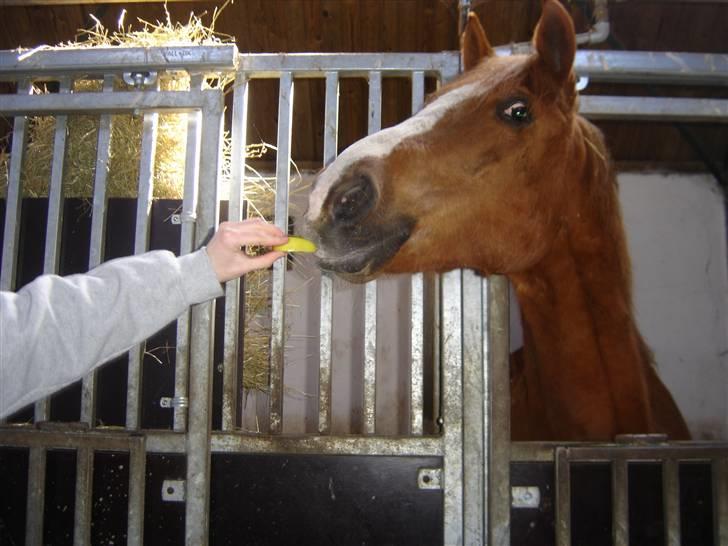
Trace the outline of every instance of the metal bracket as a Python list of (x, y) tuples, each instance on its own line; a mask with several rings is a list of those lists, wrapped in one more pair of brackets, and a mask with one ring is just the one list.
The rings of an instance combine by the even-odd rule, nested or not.
[(138, 89), (151, 86), (157, 81), (157, 71), (136, 71), (134, 72), (127, 72), (123, 73), (123, 80), (125, 83)]
[(195, 212), (184, 212), (180, 214), (173, 214), (170, 216), (170, 220), (173, 225), (179, 225), (183, 223), (195, 223), (197, 219), (197, 216)]
[(161, 397), (160, 400), (160, 407), (165, 408), (187, 408), (189, 405), (189, 401), (187, 397), (178, 397), (174, 398), (170, 397)]
[(162, 486), (162, 500), (166, 502), (185, 502), (186, 498), (186, 484), (185, 480), (164, 480)]
[(513, 486), (511, 489), (511, 506), (514, 508), (538, 508), (541, 500), (540, 488), (536, 486)]
[(442, 483), (442, 468), (422, 468), (418, 470), (418, 489), (424, 489), (439, 490), (443, 488)]

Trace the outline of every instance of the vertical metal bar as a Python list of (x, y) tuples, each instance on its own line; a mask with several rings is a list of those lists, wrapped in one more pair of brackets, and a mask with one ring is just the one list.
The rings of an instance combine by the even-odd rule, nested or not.
[(510, 459), (511, 455), (510, 432), (510, 381), (509, 358), (509, 286), (506, 278), (501, 276), (491, 276), (488, 281), (487, 297), (489, 358), (488, 363), (490, 377), (488, 399), (489, 403), (488, 420), (488, 428), (489, 442), (488, 446), (489, 494), (488, 504), (490, 545), (506, 546), (510, 544)]
[[(24, 116), (15, 116), (13, 123), (13, 137), (8, 177), (8, 186), (6, 200), (2, 262), (0, 269), (0, 289), (5, 291), (14, 289), (16, 283), (17, 263), (17, 250), (20, 230), (22, 193), (21, 176), (28, 133), (28, 118)], [(18, 83), (17, 95), (31, 94), (32, 87), (30, 81), (24, 80)]]
[[(239, 306), (242, 279), (234, 279), (225, 284), (225, 319), (224, 342), (223, 371), (222, 430), (227, 431), (233, 430), (236, 425), (236, 413), (238, 405), (238, 367), (240, 315)], [(238, 73), (236, 77), (233, 99), (232, 128), (232, 157), (228, 217), (229, 221), (241, 221), (243, 216), (242, 197), (244, 184), (245, 158), (248, 100), (248, 80), (244, 73)]]
[[(2, 263), (0, 267), (0, 290), (13, 290), (16, 284), (17, 256), (21, 218), (22, 190), (21, 177), (28, 134), (28, 118), (24, 116), (15, 116), (13, 123), (13, 137), (8, 177), (4, 231)], [(41, 546), (43, 537), (43, 519), (45, 494), (46, 450), (41, 447), (34, 447), (29, 450), (29, 464), (27, 488), (25, 543), (29, 546)], [(18, 83), (17, 95), (26, 95), (31, 93), (32, 87), (30, 80), (23, 80)]]
[(144, 506), (146, 471), (146, 460), (145, 441), (143, 436), (136, 436), (132, 441), (129, 458), (129, 481), (128, 504), (127, 531), (127, 544), (143, 544), (144, 516)]
[(444, 543), (450, 546), (463, 544), (463, 432), (462, 428), (463, 408), (462, 402), (463, 386), (462, 321), (462, 294), (461, 271), (457, 270), (442, 275), (442, 358), (443, 362), (442, 401), (444, 468)]
[(91, 537), (90, 535), (91, 523), (93, 465), (94, 451), (90, 448), (78, 448), (76, 454), (76, 479), (75, 496), (74, 519), (74, 532), (73, 537), (75, 546), (82, 546), (91, 544)]
[[(58, 268), (60, 245), (60, 234), (62, 222), (63, 180), (64, 167), (66, 155), (66, 146), (68, 123), (68, 116), (64, 115), (56, 115), (54, 142), (48, 200), (48, 215), (47, 220), (43, 274), (54, 274), (58, 272)], [(69, 78), (62, 78), (60, 85), (59, 93), (66, 94), (70, 92), (71, 83)]]
[[(186, 510), (185, 514), (186, 542), (187, 546), (204, 546), (208, 545), (211, 417), (212, 389), (212, 354), (215, 301), (208, 301), (192, 307), (191, 316), (189, 395), (188, 432), (186, 436), (187, 469), (186, 476)], [(205, 94), (205, 102), (202, 112), (202, 141), (206, 144), (201, 148), (200, 167), (200, 196), (197, 212), (197, 224), (195, 236), (195, 246), (201, 246), (208, 235), (216, 226), (219, 216), (219, 209), (217, 189), (220, 173), (221, 157), (223, 97), (220, 90), (207, 90)]]
[[(319, 389), (319, 414), (318, 429), (321, 434), (328, 434), (331, 430), (331, 385), (333, 302), (333, 279), (327, 274), (322, 274), (321, 281), (320, 314), (320, 340)], [(339, 96), (339, 76), (337, 72), (327, 72), (325, 83), (324, 153), (323, 162), (325, 167), (333, 162), (337, 154), (338, 126)]]
[[(110, 152), (112, 118), (111, 114), (102, 114), (99, 119), (99, 127), (97, 137), (97, 145), (95, 166), (89, 256), (88, 267), (92, 269), (100, 264), (103, 259), (105, 240), (105, 229), (107, 205), (106, 190)], [(94, 370), (84, 377), (82, 383), (81, 406), (81, 421), (93, 426), (95, 422), (96, 371)], [(108, 75), (104, 77), (103, 92), (113, 92), (114, 80), (114, 75)]]
[(484, 310), (482, 277), (476, 275), (472, 270), (463, 271), (462, 289), (463, 295), (463, 395), (463, 467), (464, 543), (468, 545), (481, 545), (486, 541), (484, 522), (486, 512), (485, 495), (485, 459), (484, 400), (483, 315)]
[[(135, 229), (134, 254), (140, 254), (146, 252), (148, 248), (150, 227), (154, 169), (154, 159), (156, 148), (158, 117), (158, 113), (144, 113), (140, 157), (140, 164)], [(126, 417), (126, 428), (134, 430), (140, 428), (140, 412), (142, 365), (145, 343), (143, 342), (129, 351)]]
[(666, 459), (663, 463), (662, 468), (663, 490), (663, 499), (665, 520), (665, 528), (666, 546), (681, 546), (680, 496), (679, 473), (679, 462), (674, 459)]
[(458, 23), (458, 33), (460, 36), (463, 32), (467, 21), (468, 14), (470, 10), (471, 6), (471, 0), (459, 0), (458, 5), (460, 13)]
[(558, 447), (556, 450), (556, 499), (555, 530), (556, 546), (571, 546), (571, 492), (570, 469), (570, 461), (568, 455), (568, 448)]
[[(424, 387), (424, 273), (414, 273), (411, 278), (411, 334), (410, 338), (411, 346), (410, 391), (410, 434), (415, 435), (423, 435)], [(413, 114), (419, 111), (424, 103), (424, 71), (415, 71), (412, 75), (412, 90), (411, 109)]]
[(46, 449), (43, 447), (32, 447), (29, 451), (29, 466), (26, 511), (26, 523), (25, 544), (28, 546), (40, 546), (43, 542), (43, 535), (46, 471)]
[(489, 278), (483, 278), (480, 286), (481, 294), (479, 298), (481, 305), (481, 313), (482, 331), (481, 336), (482, 350), (481, 354), (482, 382), (482, 402), (481, 411), (483, 423), (482, 432), (483, 458), (482, 464), (484, 477), (482, 483), (483, 507), (483, 540), (486, 544), (490, 544), (491, 536), (490, 496), (491, 498), (490, 470), (492, 438), (491, 439), (492, 373), (491, 367), (489, 364), (492, 360), (492, 350), (490, 341), (491, 315), (490, 282)]
[[(271, 306), (271, 349), (270, 394), (270, 428), (272, 433), (282, 433), (284, 378), (285, 327), (285, 284), (286, 260), (278, 260), (273, 267)], [(280, 79), (277, 145), (275, 223), (284, 232), (288, 232), (288, 187), (290, 174), (291, 137), (293, 104), (293, 77), (291, 72), (283, 72)]]
[[(364, 425), (363, 429), (366, 434), (374, 434), (376, 430), (376, 344), (377, 322), (377, 281), (371, 281), (365, 285), (364, 350)], [(382, 73), (378, 71), (371, 71), (369, 75), (368, 122), (368, 135), (381, 130)]]
[(430, 340), (425, 352), (433, 365), (432, 376), (432, 384), (431, 393), (433, 404), (432, 415), (435, 421), (433, 431), (439, 432), (442, 424), (442, 407), (441, 403), (442, 393), (441, 384), (442, 380), (441, 335), (441, 278), (439, 274), (429, 273), (425, 275), (426, 326), (425, 331)]
[[(67, 115), (58, 115), (55, 119), (54, 142), (48, 198), (48, 208), (44, 257), (43, 274), (58, 274), (63, 206), (63, 175), (66, 156), (66, 147), (68, 120)], [(50, 398), (44, 398), (36, 402), (34, 408), (35, 422), (48, 421), (50, 413)], [(71, 80), (65, 76), (60, 82), (59, 93), (69, 94), (71, 86)]]
[[(184, 255), (193, 251), (195, 242), (196, 213), (198, 201), (201, 138), (202, 124), (200, 111), (187, 112), (187, 136), (185, 158), (185, 174), (181, 220), (180, 253)], [(177, 320), (175, 359), (175, 398), (179, 400), (188, 397), (189, 369), (190, 330), (191, 312), (188, 308)], [(178, 404), (174, 406), (173, 429), (178, 432), (183, 432), (187, 429), (188, 408)], [(190, 90), (198, 90), (202, 89), (203, 79), (201, 75), (192, 75), (190, 82)]]
[(626, 459), (618, 458), (612, 462), (611, 468), (612, 476), (612, 538), (614, 546), (628, 546), (629, 542), (629, 515), (628, 492), (629, 485), (628, 474), (628, 463)]
[(714, 459), (711, 466), (713, 499), (713, 505), (714, 543), (720, 545), (728, 544), (728, 457), (724, 457)]

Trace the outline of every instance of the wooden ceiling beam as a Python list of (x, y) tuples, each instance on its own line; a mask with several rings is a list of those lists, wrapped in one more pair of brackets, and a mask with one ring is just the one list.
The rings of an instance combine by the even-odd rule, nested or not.
[[(21, 7), (44, 6), (79, 5), (114, 4), (139, 4), (143, 3), (152, 4), (164, 4), (165, 0), (0, 0), (0, 7)], [(199, 0), (166, 0), (167, 3), (191, 3)]]

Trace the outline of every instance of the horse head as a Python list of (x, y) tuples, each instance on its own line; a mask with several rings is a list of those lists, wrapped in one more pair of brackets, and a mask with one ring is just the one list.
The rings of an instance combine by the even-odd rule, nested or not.
[(546, 253), (561, 224), (568, 189), (564, 179), (569, 166), (566, 160), (577, 103), (572, 66), (575, 53), (575, 38), (572, 20), (558, 1), (546, 0), (534, 37), (534, 54), (505, 57), (496, 56), (477, 17), (471, 13), (461, 40), (463, 74), (430, 97), (424, 109), (406, 121), (356, 142), (319, 174), (311, 194), (306, 220), (318, 242), (321, 266), (353, 281), (365, 281), (381, 273), (441, 271), (467, 266), (484, 273), (511, 273), (529, 268)]

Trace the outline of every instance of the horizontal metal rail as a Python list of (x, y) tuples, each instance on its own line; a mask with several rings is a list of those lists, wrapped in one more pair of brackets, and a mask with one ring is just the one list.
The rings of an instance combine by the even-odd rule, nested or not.
[(414, 53), (378, 53), (374, 54), (358, 53), (327, 54), (323, 53), (279, 54), (240, 54), (239, 69), (248, 73), (252, 78), (278, 78), (283, 72), (294, 72), (296, 78), (321, 77), (327, 72), (344, 73), (348, 76), (358, 76), (366, 79), (372, 71), (382, 72), (389, 76), (411, 77), (413, 72), (421, 71), (430, 76), (437, 76), (446, 81), (457, 75), (459, 52), (450, 51), (428, 54)]
[(25, 76), (41, 79), (45, 77), (66, 74), (103, 75), (107, 73), (135, 71), (185, 70), (191, 72), (226, 72), (236, 69), (238, 58), (238, 51), (236, 45), (227, 44), (223, 45), (156, 47), (60, 48), (39, 48), (27, 51), (0, 51), (0, 80), (13, 80)]
[[(210, 447), (212, 453), (246, 453), (250, 454), (283, 453), (380, 455), (443, 456), (443, 442), (440, 436), (416, 437), (349, 436), (319, 436), (310, 435), (300, 436), (284, 435), (257, 436), (238, 433), (212, 433)], [(148, 452), (172, 454), (184, 454), (186, 434), (169, 431), (144, 432), (140, 434), (128, 432), (120, 429), (114, 431), (101, 429), (85, 430), (46, 431), (28, 427), (9, 427), (0, 429), (0, 447), (19, 447), (23, 448), (42, 447), (50, 449), (73, 449), (84, 448), (114, 450), (127, 450), (132, 443), (143, 437)]]
[(728, 123), (728, 99), (660, 97), (581, 95), (580, 100), (580, 113), (586, 117), (595, 120), (614, 120), (618, 119), (640, 121), (674, 121), (708, 123)]
[(680, 84), (728, 86), (728, 53), (695, 53), (673, 52), (579, 50), (576, 54), (574, 68), (577, 74), (587, 76), (594, 81), (626, 83)]
[(40, 430), (28, 427), (12, 427), (0, 429), (0, 447), (18, 447), (31, 448), (40, 447), (50, 449), (71, 449), (86, 448), (111, 451), (132, 449), (145, 439), (145, 435), (118, 431), (111, 432), (96, 430)]
[(703, 444), (698, 442), (692, 443), (687, 442), (658, 445), (622, 445), (618, 444), (587, 446), (570, 446), (557, 448), (557, 458), (562, 457), (572, 462), (605, 462), (622, 460), (633, 461), (658, 461), (670, 459), (685, 460), (700, 460), (707, 461), (715, 459), (728, 457), (728, 443), (711, 443)]
[(89, 115), (101, 113), (128, 113), (129, 111), (142, 110), (148, 111), (161, 110), (168, 112), (182, 112), (207, 107), (214, 108), (222, 92), (219, 88), (200, 91), (163, 91), (153, 92), (137, 91), (106, 93), (101, 92), (85, 93), (29, 95), (0, 95), (0, 112), (10, 116), (31, 115), (62, 115), (82, 112)]

